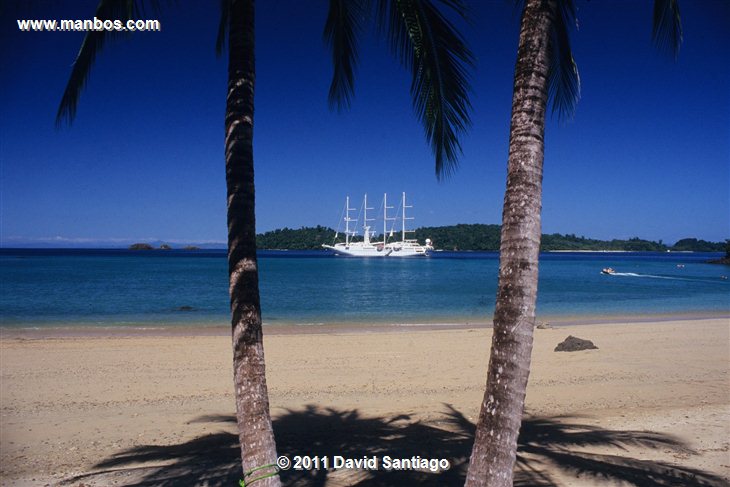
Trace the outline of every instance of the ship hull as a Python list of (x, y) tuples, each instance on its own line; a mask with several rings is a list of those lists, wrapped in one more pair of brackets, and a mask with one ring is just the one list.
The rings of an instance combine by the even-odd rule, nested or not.
[(404, 242), (395, 242), (389, 244), (385, 247), (391, 250), (389, 257), (427, 257), (433, 249), (433, 247), (429, 245), (424, 246), (419, 244), (416, 241), (408, 240)]
[(372, 257), (374, 258), (390, 256), (392, 250), (381, 245), (379, 246), (375, 245), (367, 246), (337, 244), (333, 246), (323, 245), (323, 247), (336, 254), (352, 257)]

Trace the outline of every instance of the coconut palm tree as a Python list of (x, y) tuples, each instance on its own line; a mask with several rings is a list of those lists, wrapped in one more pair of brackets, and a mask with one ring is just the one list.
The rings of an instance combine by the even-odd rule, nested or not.
[[(225, 122), (229, 288), (231, 312), (234, 382), (244, 481), (263, 487), (280, 485), (276, 464), (277, 455), (270, 414), (266, 379), (256, 249), (253, 139), (255, 67), (254, 46), (254, 0), (222, 0), (216, 51), (221, 52), (227, 36), (229, 61)], [(412, 71), (413, 79), (411, 89), (414, 105), (435, 155), (437, 174), (448, 173), (455, 165), (460, 151), (459, 136), (469, 123), (466, 70), (471, 62), (471, 55), (453, 26), (434, 4), (441, 3), (463, 17), (464, 10), (459, 0), (384, 0), (378, 3), (378, 18), (389, 36), (394, 50)], [(335, 69), (329, 98), (333, 106), (347, 106), (353, 93), (357, 36), (371, 4), (366, 1), (332, 0), (325, 28), (325, 35), (333, 49)], [(108, 38), (108, 32), (89, 32), (85, 37), (76, 59), (58, 110), (56, 123), (73, 122), (78, 101), (96, 56)], [(94, 15), (98, 18), (126, 20), (139, 18), (140, 6), (136, 0), (101, 0)]]
[(385, 35), (393, 52), (412, 75), (411, 91), (413, 107), (423, 127), (435, 157), (435, 170), (437, 178), (447, 177), (456, 169), (461, 151), (459, 138), (470, 123), (470, 113), (468, 71), (473, 65), (473, 57), (464, 40), (446, 14), (437, 7), (439, 3), (448, 12), (465, 21), (467, 10), (461, 0), (341, 0), (331, 0), (324, 35), (332, 50), (334, 72), (329, 94), (330, 107), (340, 109), (349, 107), (354, 91), (354, 72), (357, 59), (358, 37), (366, 20), (373, 16), (379, 31)]
[(234, 380), (238, 430), (244, 480), (252, 482), (261, 478), (261, 485), (280, 486), (279, 476), (274, 476), (277, 454), (270, 413), (266, 378), (256, 248), (253, 140), (255, 67), (254, 44), (254, 1), (239, 0), (224, 4), (217, 46), (220, 54), (225, 29), (228, 28), (228, 87), (225, 117), (225, 143), (227, 203), (229, 292), (232, 318), (232, 336)]
[[(553, 98), (553, 107), (559, 114), (570, 115), (579, 97), (580, 85), (577, 69), (570, 50), (568, 26), (576, 21), (573, 0), (525, 0), (522, 14), (514, 82), (509, 147), (507, 185), (504, 201), (501, 235), (499, 280), (486, 390), (481, 406), (466, 482), (467, 486), (507, 487), (512, 485), (517, 439), (519, 434), (530, 367), (538, 278), (538, 258), (541, 234), (540, 216), (544, 147), (545, 116), (549, 97)], [(675, 0), (655, 0), (653, 36), (659, 47), (668, 47), (676, 56), (682, 37), (678, 5)]]

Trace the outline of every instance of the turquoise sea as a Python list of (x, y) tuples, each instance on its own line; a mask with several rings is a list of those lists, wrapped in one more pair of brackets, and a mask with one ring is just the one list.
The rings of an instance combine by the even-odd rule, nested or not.
[[(227, 268), (225, 251), (169, 251), (2, 249), (0, 253), (0, 327), (91, 326), (130, 326), (227, 325), (228, 319)], [(319, 252), (288, 252), (261, 252), (260, 257), (261, 292), (264, 324), (394, 323), (398, 324), (490, 322), (496, 294), (498, 254), (477, 252), (438, 252), (429, 258), (399, 259), (362, 259), (335, 257)], [(632, 315), (682, 315), (713, 314), (730, 315), (730, 281), (721, 277), (730, 274), (729, 267), (704, 263), (719, 254), (677, 253), (546, 253), (541, 256), (538, 313), (541, 318), (580, 317), (584, 319)], [(599, 273), (609, 265), (621, 274), (610, 276)]]

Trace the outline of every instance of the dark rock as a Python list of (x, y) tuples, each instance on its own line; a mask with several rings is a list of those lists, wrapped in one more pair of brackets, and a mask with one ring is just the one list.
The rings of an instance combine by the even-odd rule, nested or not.
[(178, 311), (194, 311), (195, 308), (191, 306), (185, 305), (177, 308)]
[(171, 250), (171, 248), (170, 246), (166, 244), (161, 244), (159, 248), (161, 250)]
[(565, 340), (557, 345), (554, 351), (558, 352), (563, 351), (569, 352), (576, 351), (592, 349), (598, 349), (598, 347), (594, 345), (592, 341), (588, 340), (581, 339), (573, 336), (568, 336)]
[(186, 246), (182, 249), (188, 251), (196, 250), (200, 250), (200, 247), (194, 246), (190, 245), (192, 246)]
[(538, 329), (552, 329), (552, 327), (549, 323), (539, 322), (536, 327)]

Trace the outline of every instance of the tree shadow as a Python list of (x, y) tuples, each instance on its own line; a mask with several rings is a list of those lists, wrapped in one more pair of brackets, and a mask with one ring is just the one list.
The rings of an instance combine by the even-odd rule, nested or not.
[[(329, 457), (330, 463), (335, 455), (347, 458), (379, 457), (379, 470), (288, 470), (280, 472), (284, 485), (291, 487), (335, 485), (372, 486), (437, 486), (464, 485), (475, 425), (449, 404), (444, 420), (428, 423), (413, 420), (407, 415), (390, 418), (362, 416), (357, 410), (340, 410), (310, 406), (298, 411), (290, 410), (273, 421), (279, 452), (293, 460), (294, 456)], [(628, 449), (663, 450), (687, 455), (694, 453), (679, 440), (668, 435), (644, 431), (619, 431), (578, 423), (575, 417), (528, 417), (522, 423), (514, 486), (535, 487), (560, 485), (549, 472), (557, 471), (613, 483), (623, 482), (638, 486), (728, 486), (727, 481), (714, 474), (665, 462), (639, 459), (627, 455)], [(199, 437), (181, 444), (164, 446), (144, 445), (120, 452), (97, 464), (94, 472), (67, 479), (60, 485), (101, 478), (130, 486), (237, 486), (241, 475), (237, 434), (220, 432)], [(447, 470), (383, 470), (382, 459), (386, 454), (394, 458), (446, 458), (452, 466)], [(197, 417), (192, 422), (235, 424), (235, 417), (223, 415)], [(609, 447), (625, 455), (590, 453), (590, 447)]]

